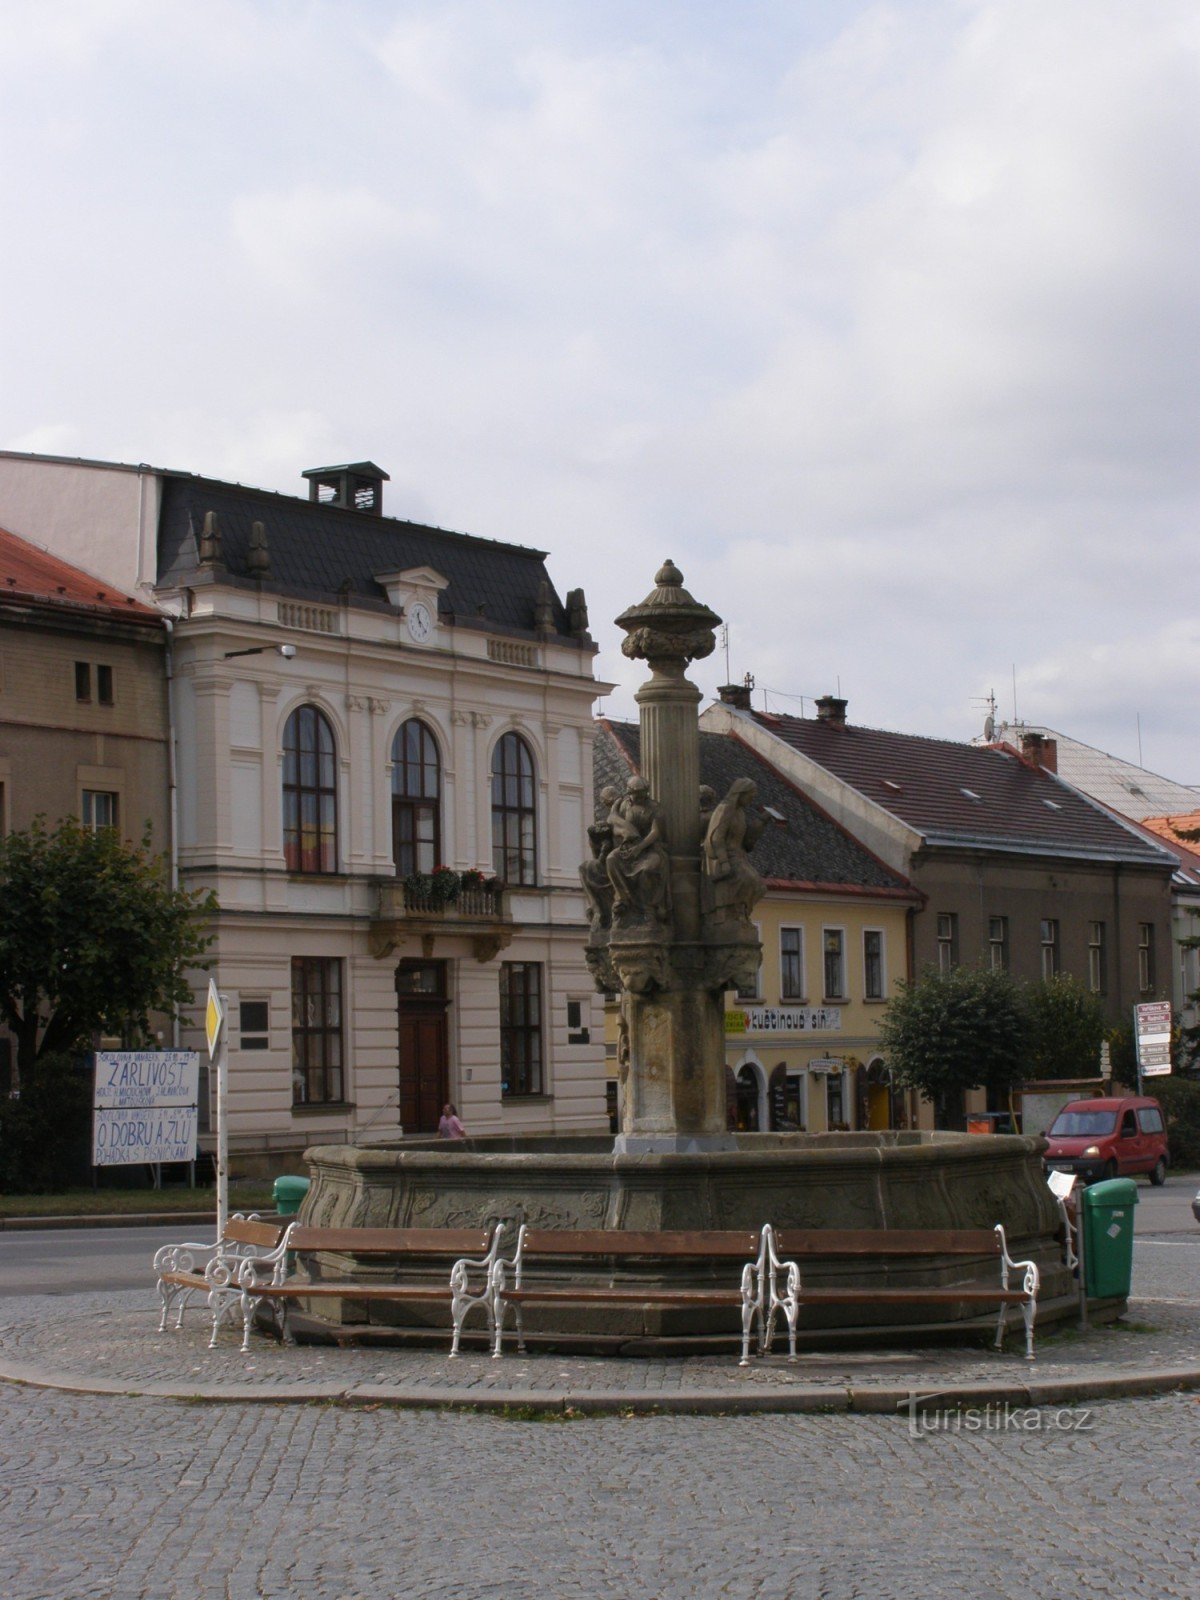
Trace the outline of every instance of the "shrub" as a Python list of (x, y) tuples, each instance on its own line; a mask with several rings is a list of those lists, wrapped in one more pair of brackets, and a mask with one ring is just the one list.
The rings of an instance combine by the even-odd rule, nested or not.
[(91, 1170), (92, 1075), (82, 1064), (63, 1054), (42, 1057), (37, 1074), (19, 1095), (0, 1100), (0, 1193), (46, 1193), (88, 1182)]
[(1144, 1090), (1162, 1105), (1167, 1124), (1172, 1166), (1179, 1170), (1200, 1170), (1200, 1082), (1171, 1076), (1144, 1079)]

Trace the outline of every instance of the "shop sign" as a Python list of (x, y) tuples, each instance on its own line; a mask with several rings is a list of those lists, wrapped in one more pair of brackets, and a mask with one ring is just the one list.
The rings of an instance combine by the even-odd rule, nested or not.
[(95, 1065), (92, 1160), (95, 1165), (187, 1162), (195, 1159), (197, 1138), (199, 1057), (195, 1051), (157, 1052), (96, 1052)]
[(743, 1013), (746, 1020), (742, 1032), (791, 1034), (841, 1030), (842, 1016), (840, 1007), (801, 1007), (797, 1008), (751, 1008)]

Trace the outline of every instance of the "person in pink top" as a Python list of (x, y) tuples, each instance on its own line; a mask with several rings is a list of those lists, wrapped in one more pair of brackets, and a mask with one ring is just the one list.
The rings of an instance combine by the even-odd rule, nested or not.
[(458, 1116), (455, 1106), (450, 1102), (444, 1106), (438, 1129), (440, 1137), (450, 1139), (462, 1139), (466, 1137), (466, 1131), (464, 1125)]

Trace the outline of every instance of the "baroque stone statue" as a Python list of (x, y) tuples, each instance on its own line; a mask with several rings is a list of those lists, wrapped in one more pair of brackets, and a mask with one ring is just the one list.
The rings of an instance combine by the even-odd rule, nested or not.
[(670, 860), (665, 846), (662, 809), (651, 797), (647, 781), (639, 775), (630, 778), (625, 791), (610, 811), (613, 843), (606, 860), (608, 876), (613, 890), (612, 916), (614, 925), (620, 928), (642, 923), (665, 924), (670, 918)]
[(749, 854), (762, 834), (766, 819), (752, 807), (757, 791), (752, 779), (742, 777), (733, 781), (725, 797), (713, 810), (703, 841), (704, 866), (708, 885), (708, 910), (710, 920), (716, 923), (747, 920), (763, 891), (763, 881), (749, 859)]
[(600, 790), (599, 801), (604, 813), (602, 819), (590, 825), (587, 830), (592, 856), (581, 864), (579, 871), (587, 905), (589, 920), (593, 928), (605, 928), (611, 925), (613, 901), (613, 887), (608, 874), (607, 861), (613, 846), (612, 811), (619, 797), (619, 789), (610, 785)]

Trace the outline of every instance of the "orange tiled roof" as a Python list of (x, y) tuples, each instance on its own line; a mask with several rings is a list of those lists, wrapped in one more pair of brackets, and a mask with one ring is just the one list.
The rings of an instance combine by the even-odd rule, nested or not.
[(160, 616), (154, 609), (7, 530), (0, 529), (0, 598), (14, 598), (43, 605), (61, 606), (75, 610), (83, 608), (112, 617), (141, 622), (159, 622)]

